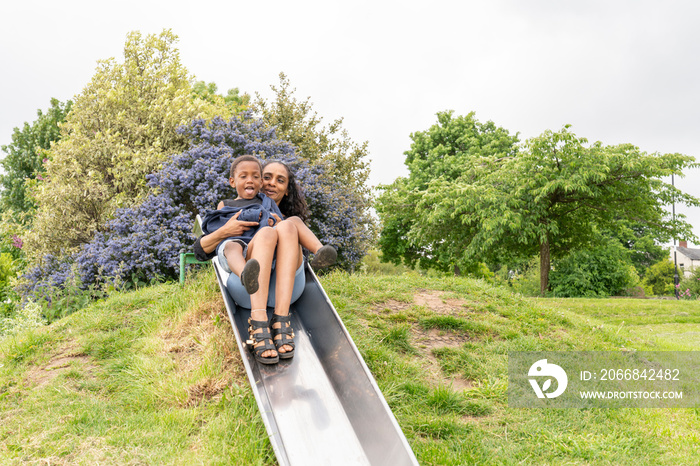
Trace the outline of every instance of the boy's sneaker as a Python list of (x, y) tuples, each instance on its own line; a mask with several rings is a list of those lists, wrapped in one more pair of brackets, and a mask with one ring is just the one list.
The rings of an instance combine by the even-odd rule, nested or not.
[(248, 260), (241, 273), (240, 280), (247, 292), (251, 295), (258, 291), (259, 287), (258, 277), (260, 270), (259, 262), (255, 259)]
[(337, 252), (335, 248), (329, 245), (325, 245), (320, 248), (315, 254), (313, 259), (310, 264), (314, 271), (330, 266), (336, 263), (337, 257)]

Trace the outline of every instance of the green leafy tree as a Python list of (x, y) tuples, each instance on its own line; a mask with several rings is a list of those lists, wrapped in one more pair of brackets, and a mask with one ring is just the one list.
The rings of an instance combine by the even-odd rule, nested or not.
[(640, 277), (643, 278), (646, 274), (649, 268), (654, 264), (669, 256), (669, 248), (663, 247), (650, 229), (643, 224), (624, 222), (620, 222), (618, 232), (607, 232), (609, 236), (618, 239), (623, 246), (630, 251), (630, 259)]
[(237, 114), (250, 108), (250, 96), (246, 93), (241, 94), (238, 88), (228, 89), (226, 96), (218, 94), (218, 86), (214, 83), (207, 83), (203, 81), (197, 81), (193, 86), (193, 92), (195, 96), (203, 100), (208, 101), (218, 106), (222, 105), (222, 102), (230, 108), (232, 112)]
[(658, 239), (674, 236), (692, 236), (691, 227), (679, 215), (674, 222), (664, 207), (673, 202), (696, 206), (700, 204), (700, 200), (684, 193), (661, 179), (674, 173), (680, 176), (685, 169), (694, 165), (694, 157), (678, 154), (648, 154), (629, 144), (605, 146), (598, 142), (588, 146), (586, 139), (576, 137), (566, 126), (559, 132), (546, 131), (540, 136), (529, 140), (520, 151), (510, 156), (467, 159), (457, 170), (461, 174), (454, 180), (444, 176), (432, 178), (425, 189), (411, 192), (417, 199), (412, 215), (412, 228), (406, 235), (412, 246), (424, 248), (427, 254), (437, 251), (457, 262), (507, 263), (536, 255), (540, 257), (540, 291), (543, 295), (548, 289), (552, 258), (563, 257), (573, 250), (581, 249), (594, 244), (597, 231), (607, 230), (616, 231), (621, 221), (643, 224)]
[(409, 176), (398, 178), (393, 184), (381, 187), (383, 192), (376, 205), (382, 226), (379, 244), (384, 257), (396, 264), (403, 262), (411, 267), (417, 265), (425, 269), (432, 268), (444, 271), (453, 270), (457, 273), (473, 272), (479, 268), (478, 261), (466, 259), (459, 251), (473, 232), (461, 225), (461, 211), (444, 212), (444, 216), (430, 216), (431, 205), (424, 200), (426, 193), (439, 190), (438, 186), (448, 186), (460, 182), (467, 182), (485, 172), (505, 158), (512, 157), (517, 153), (518, 136), (510, 135), (506, 129), (498, 127), (492, 122), (480, 123), (472, 113), (465, 116), (454, 116), (452, 111), (437, 113), (437, 123), (426, 131), (411, 133), (411, 149), (405, 153)]
[(4, 211), (11, 210), (17, 212), (29, 212), (35, 210), (35, 205), (27, 194), (27, 183), (41, 176), (44, 172), (43, 161), (46, 157), (46, 151), (50, 148), (52, 143), (60, 139), (60, 124), (64, 121), (72, 105), (71, 101), (63, 103), (52, 97), (50, 107), (44, 114), (41, 109), (37, 111), (38, 118), (31, 124), (25, 122), (22, 128), (14, 128), (11, 144), (1, 147), (6, 156), (0, 161), (5, 173), (0, 175), (0, 206)]
[[(370, 212), (372, 200), (370, 189), (367, 183), (369, 168), (367, 142), (357, 143), (352, 140), (342, 125), (342, 118), (334, 121), (327, 127), (313, 108), (310, 98), (300, 101), (294, 95), (295, 91), (284, 73), (280, 73), (280, 86), (270, 86), (275, 93), (274, 101), (266, 101), (258, 94), (253, 107), (266, 123), (276, 128), (277, 137), (290, 142), (295, 146), (297, 156), (309, 162), (312, 166), (323, 165), (323, 175), (337, 183), (348, 188), (343, 195), (343, 202), (353, 206), (356, 213), (355, 218), (349, 219), (347, 235), (357, 239), (353, 249), (366, 252), (375, 235), (375, 224)], [(313, 199), (308, 199), (312, 217), (327, 214), (315, 210)], [(343, 256), (343, 251), (339, 251), (341, 255), (339, 263), (350, 269), (355, 261), (347, 262)]]
[(691, 226), (680, 218), (673, 222), (665, 208), (673, 201), (698, 206), (700, 199), (683, 193), (661, 179), (673, 173), (682, 174), (684, 169), (693, 166), (694, 158), (679, 154), (647, 154), (630, 144), (603, 146), (599, 141), (586, 147), (587, 139), (575, 137), (566, 126), (559, 132), (546, 131), (540, 136), (529, 141), (519, 156), (505, 160), (502, 165), (481, 179), (471, 198), (476, 216), (475, 220), (476, 234), (472, 242), (474, 254), (492, 248), (497, 250), (502, 246), (533, 252), (539, 250), (541, 274), (540, 284), (542, 295), (548, 289), (552, 255), (561, 257), (570, 251), (593, 243), (595, 231), (605, 229), (614, 231), (626, 221), (643, 225), (657, 238), (662, 240), (676, 234), (691, 234)]
[(366, 183), (369, 175), (369, 167), (367, 142), (357, 143), (352, 140), (342, 125), (343, 118), (336, 119), (327, 126), (323, 125), (322, 119), (313, 108), (310, 98), (299, 100), (295, 97), (295, 90), (284, 73), (280, 73), (280, 86), (270, 86), (275, 94), (274, 100), (268, 102), (258, 94), (253, 107), (269, 125), (276, 127), (278, 137), (294, 144), (297, 149), (296, 153), (313, 165), (323, 163), (336, 179), (345, 180), (348, 185), (356, 188), (359, 196), (358, 200), (365, 206), (369, 206), (370, 190)]
[(181, 62), (175, 45), (177, 38), (171, 31), (165, 30), (161, 34), (144, 36), (137, 32), (130, 33), (126, 39), (123, 64), (112, 59), (100, 61), (96, 73), (75, 101), (61, 129), (62, 139), (49, 150), (45, 179), (31, 190), (39, 206), (31, 233), (27, 238), (27, 254), (34, 262), (48, 254), (59, 257), (65, 256), (92, 239), (95, 233), (101, 230), (116, 208), (137, 204), (147, 192), (146, 175), (155, 171), (168, 155), (180, 152), (186, 148), (186, 138), (176, 130), (196, 117), (228, 116), (230, 108), (197, 97), (192, 90), (192, 79)]

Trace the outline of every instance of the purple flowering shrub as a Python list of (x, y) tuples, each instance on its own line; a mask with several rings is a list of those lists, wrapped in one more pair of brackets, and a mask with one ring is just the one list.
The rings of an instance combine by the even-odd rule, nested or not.
[(43, 316), (49, 323), (82, 308), (94, 299), (104, 297), (105, 293), (101, 290), (97, 289), (94, 284), (84, 285), (74, 263), (59, 259), (51, 255), (46, 255), (36, 267), (32, 268), (23, 276), (24, 280), (17, 290), (23, 295), (24, 306), (26, 307), (27, 301), (32, 301), (41, 307)]
[(153, 191), (139, 207), (118, 209), (113, 220), (108, 223), (106, 232), (96, 235), (95, 240), (84, 246), (77, 259), (84, 282), (91, 283), (99, 276), (116, 277), (122, 281), (137, 280), (146, 282), (159, 279), (172, 279), (178, 276), (180, 250), (190, 250), (195, 238), (192, 233), (195, 216), (216, 208), (218, 202), (233, 195), (228, 179), (231, 163), (238, 156), (245, 154), (263, 154), (280, 155), (293, 153), (293, 148), (288, 143), (276, 139), (274, 130), (265, 127), (263, 122), (245, 115), (226, 121), (218, 117), (209, 122), (197, 120), (179, 130), (190, 139), (190, 148), (183, 153), (172, 156), (158, 172), (147, 176), (148, 185)]
[(157, 173), (146, 176), (151, 192), (140, 206), (116, 210), (113, 220), (74, 256), (65, 264), (46, 264), (28, 271), (22, 293), (27, 296), (43, 295), (47, 287), (59, 287), (68, 280), (71, 269), (78, 275), (84, 289), (109, 280), (113, 283), (124, 284), (176, 278), (179, 272), (179, 254), (181, 250), (191, 251), (195, 238), (192, 232), (195, 216), (214, 209), (220, 200), (233, 197), (234, 193), (228, 182), (231, 163), (238, 155), (255, 154), (266, 160), (280, 160), (288, 164), (294, 172), (307, 198), (311, 214), (310, 226), (324, 244), (332, 244), (339, 249), (339, 265), (350, 268), (362, 258), (369, 233), (366, 226), (358, 224), (359, 217), (352, 191), (326, 175), (323, 166), (311, 166), (303, 159), (295, 155), (294, 148), (290, 143), (277, 139), (274, 130), (246, 113), (228, 120), (216, 118), (211, 121), (196, 120), (178, 130), (190, 140), (189, 149), (170, 158)]

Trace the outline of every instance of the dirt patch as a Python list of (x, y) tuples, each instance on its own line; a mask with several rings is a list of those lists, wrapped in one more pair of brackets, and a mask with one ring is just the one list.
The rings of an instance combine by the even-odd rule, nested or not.
[(28, 371), (26, 378), (27, 384), (33, 386), (40, 387), (49, 383), (59, 376), (68, 372), (69, 370), (74, 369), (80, 372), (82, 376), (91, 376), (96, 368), (91, 362), (91, 358), (80, 351), (71, 344), (64, 348), (58, 353), (51, 357), (47, 364), (39, 367), (34, 367)]
[(468, 341), (467, 337), (456, 332), (445, 331), (434, 329), (424, 330), (415, 326), (411, 331), (411, 343), (413, 347), (417, 349), (422, 356), (422, 366), (432, 375), (432, 379), (438, 384), (450, 387), (455, 391), (460, 391), (468, 389), (472, 387), (472, 383), (468, 380), (458, 375), (447, 375), (443, 373), (438, 360), (432, 350), (446, 347), (457, 348), (461, 346), (464, 342)]
[(387, 312), (399, 312), (404, 311), (411, 308), (412, 304), (391, 299), (387, 301), (374, 308), (373, 311), (376, 314), (381, 314)]
[(469, 339), (464, 335), (459, 333), (448, 331), (433, 329), (425, 330), (421, 328), (415, 327), (411, 331), (414, 342), (418, 347), (422, 347), (430, 350), (434, 348), (449, 347), (459, 347)]
[[(410, 332), (410, 343), (421, 355), (420, 360), (424, 370), (431, 374), (431, 378), (436, 386), (440, 385), (450, 387), (455, 391), (462, 391), (472, 387), (472, 383), (463, 377), (444, 374), (437, 359), (434, 354), (433, 350), (441, 348), (458, 348), (470, 339), (461, 332), (433, 329), (425, 329), (414, 323)], [(443, 292), (423, 289), (416, 292), (413, 298), (413, 304), (393, 300), (389, 300), (374, 308), (373, 312), (377, 314), (388, 312), (400, 313), (414, 306), (420, 306), (435, 314), (444, 315), (463, 316), (469, 313), (467, 300), (455, 298), (446, 298)]]
[(467, 300), (451, 298), (444, 298), (444, 294), (439, 291), (422, 290), (414, 295), (414, 302), (416, 305), (425, 307), (435, 313), (443, 315), (458, 315), (463, 314), (468, 303)]
[(216, 379), (206, 378), (208, 379), (200, 380), (188, 388), (188, 397), (184, 404), (187, 407), (195, 406), (204, 401), (206, 401), (215, 397), (222, 393), (228, 386), (228, 384), (226, 380), (222, 378)]

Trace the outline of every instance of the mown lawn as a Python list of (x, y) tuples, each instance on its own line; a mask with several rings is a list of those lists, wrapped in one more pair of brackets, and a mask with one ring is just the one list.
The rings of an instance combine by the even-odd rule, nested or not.
[(700, 351), (700, 300), (650, 299), (605, 299), (559, 298), (542, 299), (538, 298), (533, 300), (556, 308), (569, 311), (596, 321), (604, 326), (613, 327), (615, 331), (629, 336), (638, 349), (659, 350)]
[[(506, 400), (508, 351), (570, 350), (681, 349), (672, 339), (663, 339), (660, 334), (687, 328), (662, 325), (699, 325), (700, 305), (695, 302), (680, 310), (662, 302), (649, 302), (643, 310), (621, 300), (536, 300), (524, 298), (476, 280), (460, 278), (428, 278), (412, 274), (399, 276), (334, 273), (322, 277), (322, 282), (369, 367), (422, 465), (506, 464), (696, 464), (700, 462), (699, 409), (546, 410), (509, 408)], [(275, 464), (275, 459), (243, 369), (212, 273), (206, 271), (190, 278), (184, 288), (172, 283), (114, 295), (50, 326), (0, 340), (0, 464)], [(640, 333), (647, 324), (659, 329), (652, 335)]]

